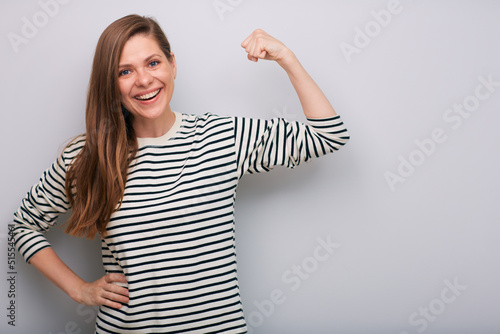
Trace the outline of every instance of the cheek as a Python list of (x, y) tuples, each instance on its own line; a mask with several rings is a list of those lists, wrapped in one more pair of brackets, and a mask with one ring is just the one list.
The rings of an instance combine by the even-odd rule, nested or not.
[(163, 81), (168, 86), (170, 86), (174, 80), (174, 74), (172, 70), (170, 69), (166, 69), (163, 71), (162, 72), (160, 77), (162, 82)]
[(121, 101), (123, 101), (127, 99), (129, 90), (129, 86), (126, 80), (119, 80), (118, 83), (120, 94)]

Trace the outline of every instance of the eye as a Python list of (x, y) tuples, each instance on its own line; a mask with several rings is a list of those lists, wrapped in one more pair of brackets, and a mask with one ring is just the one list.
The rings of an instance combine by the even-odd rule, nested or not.
[(119, 73), (119, 77), (121, 76), (130, 74), (130, 70), (125, 69), (125, 70), (120, 71)]
[(156, 60), (154, 60), (150, 62), (149, 65), (151, 67), (155, 67), (160, 64), (160, 62)]

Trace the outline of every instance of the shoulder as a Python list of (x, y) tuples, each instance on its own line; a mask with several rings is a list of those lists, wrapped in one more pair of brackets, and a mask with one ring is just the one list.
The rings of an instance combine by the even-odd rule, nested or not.
[(86, 142), (86, 136), (85, 134), (81, 134), (70, 140), (70, 141), (65, 147), (62, 152), (61, 156), (65, 163), (66, 164), (67, 164), (71, 161), (80, 153)]
[(202, 114), (183, 114), (183, 128), (196, 131), (205, 131), (209, 129), (220, 128), (233, 128), (234, 121), (234, 117), (228, 116), (222, 116), (209, 112)]
[(228, 116), (222, 116), (211, 112), (207, 112), (203, 114), (195, 114), (183, 113), (183, 119), (184, 119), (190, 122), (194, 122), (202, 124), (205, 123), (213, 121), (232, 119), (234, 117)]

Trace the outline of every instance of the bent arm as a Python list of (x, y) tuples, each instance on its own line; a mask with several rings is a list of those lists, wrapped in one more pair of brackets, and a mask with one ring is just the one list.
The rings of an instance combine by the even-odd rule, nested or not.
[(317, 119), (333, 117), (337, 115), (334, 109), (319, 87), (305, 70), (293, 52), (289, 49), (281, 42), (260, 29), (256, 29), (246, 40), (242, 42), (241, 46), (246, 49), (248, 59), (256, 62), (259, 59), (274, 60), (286, 71), (293, 86), (298, 96), (304, 112), (305, 116), (310, 119)]
[(29, 261), (37, 270), (74, 300), (79, 303), (90, 306), (101, 305), (105, 305), (112, 308), (121, 308), (123, 303), (128, 303), (128, 290), (114, 283), (116, 282), (127, 283), (125, 276), (117, 274), (112, 274), (106, 275), (94, 282), (90, 283), (86, 282), (71, 270), (59, 257), (51, 247), (40, 250)]
[(70, 208), (65, 192), (65, 177), (68, 164), (78, 152), (78, 148), (84, 145), (81, 139), (66, 147), (69, 153), (64, 152), (41, 177), (39, 182), (33, 186), (22, 201), (21, 205), (14, 214), (14, 226), (13, 233), (16, 247), (25, 260), (34, 266), (46, 277), (70, 296), (73, 300), (86, 305), (104, 305), (116, 308), (122, 307), (120, 303), (128, 302), (128, 290), (113, 283), (117, 282), (126, 283), (125, 276), (116, 274), (107, 275), (92, 283), (87, 283), (73, 272), (56, 254), (45, 237), (44, 233), (55, 225), (55, 221), (59, 214), (66, 212)]
[(49, 247), (41, 250), (32, 257), (29, 262), (31, 264), (41, 273), (53, 283), (67, 294), (74, 300), (81, 303), (82, 299), (80, 295), (81, 287), (86, 282), (73, 272), (59, 257), (51, 247)]
[(314, 119), (327, 118), (336, 116), (337, 114), (325, 95), (316, 83), (303, 67), (293, 52), (287, 49), (285, 57), (277, 63), (286, 71), (299, 99), (304, 113), (307, 118)]

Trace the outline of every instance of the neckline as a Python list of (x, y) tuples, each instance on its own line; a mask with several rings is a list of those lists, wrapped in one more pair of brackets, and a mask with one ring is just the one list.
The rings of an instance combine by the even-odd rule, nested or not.
[(173, 110), (175, 117), (175, 121), (171, 128), (163, 135), (159, 137), (151, 137), (137, 138), (138, 146), (139, 148), (147, 146), (158, 146), (163, 145), (171, 138), (175, 135), (180, 128), (182, 121), (183, 115)]

